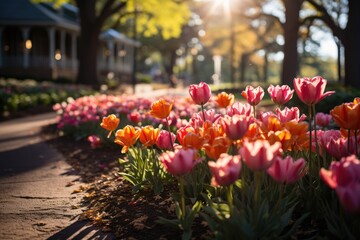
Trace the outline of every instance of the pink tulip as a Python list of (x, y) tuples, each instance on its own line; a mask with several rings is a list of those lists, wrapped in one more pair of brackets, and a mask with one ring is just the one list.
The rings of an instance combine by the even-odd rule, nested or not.
[(248, 129), (250, 124), (253, 122), (251, 117), (246, 116), (242, 115), (234, 115), (231, 117), (227, 115), (221, 120), (221, 125), (222, 125), (228, 138), (234, 141), (241, 139), (244, 136)]
[(318, 113), (317, 113), (315, 118), (316, 122), (317, 125), (321, 127), (327, 127), (329, 124), (332, 118), (333, 117), (329, 114), (327, 114), (320, 112)]
[(257, 140), (253, 142), (244, 141), (243, 146), (239, 151), (240, 155), (241, 155), (243, 160), (250, 169), (254, 171), (259, 171), (268, 169), (273, 163), (275, 159), (275, 157), (279, 155), (281, 151), (281, 142), (276, 142), (272, 145), (266, 140)]
[(206, 121), (209, 121), (215, 123), (220, 119), (221, 115), (216, 113), (214, 109), (210, 109), (202, 112), (198, 112), (193, 114), (189, 122), (190, 125), (194, 128), (196, 128), (203, 127), (204, 121), (203, 117), (205, 116)]
[(284, 123), (288, 122), (292, 120), (296, 120), (297, 122), (302, 121), (306, 119), (306, 117), (303, 113), (300, 117), (300, 112), (298, 108), (297, 107), (293, 107), (289, 109), (289, 108), (286, 107), (282, 110), (281, 111), (278, 107), (276, 110), (277, 115), (282, 123)]
[(335, 189), (340, 186), (343, 187), (349, 184), (354, 181), (356, 182), (360, 182), (360, 163), (359, 158), (358, 160), (354, 154), (348, 157), (344, 157), (338, 162), (333, 161), (330, 166), (329, 170), (321, 168), (320, 172), (320, 176), (322, 179), (330, 188)]
[(175, 176), (180, 176), (189, 173), (193, 168), (199, 161), (195, 158), (197, 151), (193, 149), (176, 149), (175, 152), (169, 152), (169, 151), (162, 153), (159, 157), (160, 162), (161, 162), (166, 170), (167, 171), (171, 174)]
[(237, 102), (233, 104), (232, 105), (229, 109), (228, 112), (229, 117), (230, 116), (232, 116), (236, 114), (250, 116), (254, 115), (253, 114), (253, 109), (250, 104), (246, 103), (243, 103)]
[(241, 95), (245, 98), (250, 105), (254, 106), (258, 104), (262, 99), (264, 95), (264, 90), (259, 86), (255, 88), (251, 86), (247, 86), (245, 90), (243, 91)]
[(331, 95), (335, 92), (333, 91), (329, 91), (325, 93), (324, 93), (327, 82), (328, 81), (319, 76), (315, 76), (317, 77), (309, 78), (295, 78), (294, 81), (294, 88), (297, 94), (301, 101), (308, 105), (311, 105), (316, 104), (326, 97)]
[(301, 158), (295, 161), (294, 160), (291, 156), (288, 156), (283, 159), (280, 157), (276, 157), (272, 166), (271, 167), (267, 169), (267, 172), (276, 182), (289, 184), (293, 183), (297, 181), (303, 176), (303, 172), (305, 165), (305, 159)]
[[(325, 150), (332, 156), (336, 159), (339, 160), (344, 157), (346, 157), (350, 155), (355, 154), (355, 149), (356, 149), (355, 145), (356, 145), (354, 136), (349, 139), (345, 138), (331, 139), (330, 138), (325, 147)], [(348, 149), (348, 146), (350, 145), (350, 149)], [(347, 142), (350, 141), (350, 144)]]
[(161, 130), (158, 137), (156, 141), (156, 144), (160, 149), (165, 150), (171, 150), (176, 138), (176, 135), (173, 133), (171, 133), (171, 142), (170, 139), (169, 132), (165, 130)]
[(201, 82), (197, 85), (193, 84), (189, 86), (189, 93), (194, 102), (199, 105), (202, 105), (208, 102), (211, 96), (211, 90), (209, 86), (209, 85), (204, 82)]
[(345, 210), (355, 213), (360, 213), (360, 160), (354, 155), (348, 157), (344, 157), (339, 161), (333, 161), (330, 166), (329, 170), (322, 168), (320, 171), (320, 176), (325, 183), (331, 188), (335, 190), (340, 201)]
[(240, 157), (239, 155), (233, 156), (223, 153), (216, 162), (212, 161), (209, 161), (208, 164), (212, 173), (214, 181), (212, 181), (212, 184), (216, 186), (227, 186), (231, 184), (237, 180), (239, 176), (239, 174), (241, 170), (241, 164)]
[(283, 86), (275, 85), (277, 86), (270, 85), (268, 88), (268, 92), (270, 95), (271, 99), (274, 103), (278, 105), (282, 105), (288, 102), (293, 96), (294, 89), (292, 91), (288, 85), (281, 85)]
[(340, 187), (336, 189), (336, 192), (341, 204), (347, 212), (359, 214), (360, 212), (360, 182), (351, 182), (350, 184), (345, 187)]
[(95, 149), (101, 146), (101, 141), (100, 137), (99, 137), (95, 135), (92, 135), (88, 136), (88, 141), (90, 142), (91, 146), (91, 148)]

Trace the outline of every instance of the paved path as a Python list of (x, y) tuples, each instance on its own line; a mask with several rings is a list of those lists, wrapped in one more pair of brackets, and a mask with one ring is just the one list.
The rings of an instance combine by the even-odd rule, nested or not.
[[(0, 123), (0, 239), (4, 240), (9, 239), (114, 239), (111, 234), (106, 235), (84, 222), (78, 221), (76, 216), (82, 211), (77, 207), (82, 196), (71, 193), (78, 188), (80, 184), (75, 180), (79, 177), (74, 175), (70, 165), (65, 162), (62, 155), (43, 140), (39, 134), (41, 127), (55, 122), (55, 113), (47, 113), (25, 118), (18, 119)], [(66, 187), (69, 182), (71, 186)]]

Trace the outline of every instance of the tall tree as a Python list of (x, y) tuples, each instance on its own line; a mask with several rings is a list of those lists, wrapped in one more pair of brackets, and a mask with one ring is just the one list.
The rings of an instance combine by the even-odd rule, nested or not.
[(305, 0), (282, 0), (285, 10), (285, 22), (283, 23), (284, 37), (284, 42), (283, 51), (284, 55), (282, 71), (281, 80), (281, 84), (286, 84), (292, 86), (294, 77), (298, 74), (299, 70), (299, 60), (298, 51), (297, 47), (298, 35), (300, 24), (299, 16), (301, 7), (304, 1)]
[[(360, 1), (356, 0), (348, 0), (348, 18), (347, 23), (345, 28), (341, 28), (340, 24), (333, 18), (329, 8), (326, 7), (327, 1), (321, 0), (307, 0), (319, 13), (311, 17), (322, 20), (332, 31), (334, 35), (341, 41), (344, 46), (345, 50), (345, 85), (360, 88), (360, 61), (358, 61), (358, 57), (360, 54), (360, 13)], [(335, 0), (331, 2), (336, 2)]]
[[(97, 87), (99, 83), (97, 69), (97, 51), (99, 43), (99, 36), (104, 27), (112, 25), (116, 22), (120, 25), (130, 23), (129, 18), (133, 18), (136, 11), (137, 19), (136, 23), (138, 31), (146, 36), (150, 36), (160, 34), (166, 39), (180, 36), (182, 25), (187, 23), (190, 13), (187, 3), (185, 1), (167, 0), (148, 0), (144, 1), (136, 0), (73, 0), (79, 9), (80, 25), (79, 56), (79, 65), (77, 81), (80, 83), (90, 85)], [(39, 1), (54, 2), (58, 5), (69, 0), (36, 0)]]

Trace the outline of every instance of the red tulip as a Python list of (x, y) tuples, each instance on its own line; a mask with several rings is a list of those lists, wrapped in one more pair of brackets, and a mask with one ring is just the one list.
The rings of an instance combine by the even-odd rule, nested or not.
[(255, 88), (251, 86), (247, 86), (245, 90), (243, 91), (241, 95), (245, 98), (250, 105), (254, 106), (258, 104), (262, 99), (264, 95), (264, 90), (259, 86)]
[(276, 182), (290, 184), (295, 182), (299, 180), (302, 176), (305, 165), (305, 159), (301, 158), (295, 161), (294, 160), (291, 156), (287, 156), (287, 157), (283, 159), (280, 157), (276, 157), (274, 162), (272, 166), (271, 167), (267, 169), (267, 172)]
[(301, 101), (308, 105), (311, 105), (316, 104), (326, 97), (331, 95), (335, 92), (333, 91), (329, 91), (325, 93), (324, 93), (327, 82), (328, 81), (319, 76), (315, 76), (317, 77), (309, 78), (295, 78), (294, 81), (294, 88), (297, 94)]
[(211, 90), (209, 86), (209, 85), (204, 82), (201, 82), (201, 83), (197, 85), (193, 84), (189, 86), (189, 93), (194, 102), (199, 105), (203, 105), (208, 102), (211, 96)]
[(281, 150), (281, 142), (276, 142), (272, 145), (266, 140), (257, 140), (253, 142), (244, 141), (243, 146), (239, 151), (240, 155), (241, 155), (243, 160), (250, 169), (254, 171), (259, 171), (268, 169), (273, 163), (275, 159), (275, 157), (279, 155)]
[(288, 85), (281, 85), (283, 86), (275, 85), (277, 86), (270, 85), (268, 88), (268, 92), (270, 95), (271, 99), (274, 103), (278, 105), (282, 105), (288, 102), (293, 96), (294, 89), (292, 91)]
[(211, 182), (216, 186), (220, 185), (221, 186), (227, 186), (231, 184), (237, 180), (239, 176), (239, 174), (241, 170), (241, 164), (240, 157), (239, 155), (233, 156), (232, 156), (225, 153), (221, 154), (219, 159), (215, 162), (213, 161), (209, 161), (208, 164), (212, 173), (214, 181)]
[(92, 135), (88, 136), (88, 141), (90, 142), (91, 146), (91, 148), (95, 149), (101, 146), (101, 141), (100, 137), (99, 137), (96, 135)]
[(171, 174), (175, 176), (180, 176), (189, 173), (193, 168), (199, 161), (196, 158), (197, 151), (193, 149), (178, 149), (174, 151), (176, 152), (166, 152), (162, 153), (159, 157), (160, 162), (161, 162), (166, 170), (167, 171)]

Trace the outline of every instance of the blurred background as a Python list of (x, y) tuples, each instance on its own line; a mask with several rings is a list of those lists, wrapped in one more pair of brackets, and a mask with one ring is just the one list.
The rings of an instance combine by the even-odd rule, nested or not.
[(173, 87), (185, 86), (203, 81), (213, 84), (213, 88), (238, 88), (246, 84), (287, 84), (291, 86), (295, 77), (311, 77), (319, 75), (338, 86), (360, 88), (360, 61), (356, 60), (360, 53), (360, 2), (355, 0), (126, 0), (22, 0), (10, 1), (0, 0), (0, 76), (3, 80), (2, 85), (2, 94), (11, 91), (11, 87), (5, 91), (3, 86), (10, 86), (6, 79), (30, 79), (55, 83), (81, 84), (104, 90), (117, 89), (125, 85), (134, 87), (141, 83), (152, 84), (152, 88), (163, 85)]

